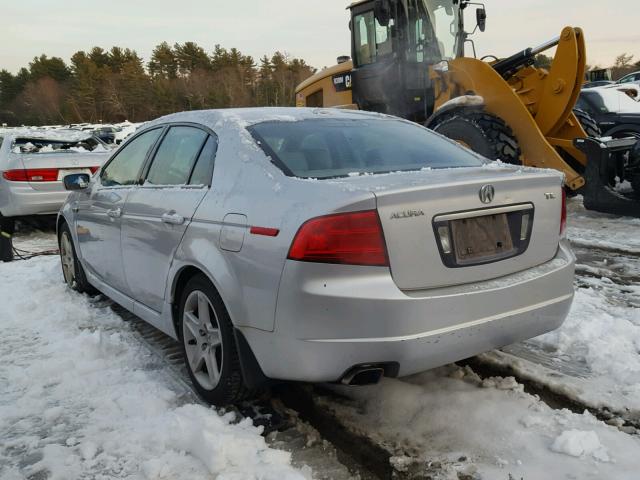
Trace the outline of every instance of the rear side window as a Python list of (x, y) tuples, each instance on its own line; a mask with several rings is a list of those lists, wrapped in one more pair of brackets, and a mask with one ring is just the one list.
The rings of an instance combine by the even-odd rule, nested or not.
[(363, 174), (370, 174), (427, 169), (479, 166), (485, 163), (479, 157), (422, 127), (405, 121), (390, 119), (343, 120), (325, 119), (313, 119), (294, 122), (266, 122), (247, 127), (260, 146), (287, 175), (305, 178), (327, 178)]
[(206, 139), (208, 134), (202, 130), (193, 127), (183, 126), (176, 126), (169, 129), (155, 155), (147, 176), (147, 182), (156, 185), (184, 185), (188, 183), (193, 167)]
[(217, 148), (217, 139), (211, 136), (210, 135), (199, 156), (189, 182), (190, 185), (211, 185), (213, 171), (214, 169), (215, 156)]
[(138, 181), (142, 166), (151, 147), (154, 145), (163, 129), (161, 127), (144, 133), (134, 139), (120, 150), (117, 155), (106, 167), (102, 172), (101, 177), (102, 184), (106, 186), (133, 185)]

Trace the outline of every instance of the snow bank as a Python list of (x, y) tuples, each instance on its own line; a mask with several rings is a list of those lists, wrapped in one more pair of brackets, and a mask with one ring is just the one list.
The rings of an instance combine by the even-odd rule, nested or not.
[(565, 410), (553, 410), (537, 398), (523, 392), (522, 386), (512, 379), (495, 378), (482, 380), (470, 370), (449, 366), (401, 380), (385, 379), (380, 385), (358, 389), (338, 387), (339, 392), (351, 398), (351, 402), (336, 402), (327, 397), (319, 401), (332, 410), (346, 427), (390, 448), (394, 457), (393, 462), (400, 470), (408, 468), (409, 457), (422, 466), (421, 473), (431, 464), (440, 463), (444, 474), (436, 478), (457, 478), (463, 473), (473, 478), (494, 479), (519, 478), (532, 479), (590, 479), (631, 480), (637, 478), (637, 459), (640, 454), (640, 440), (598, 421), (590, 414), (577, 415)]
[(0, 347), (0, 479), (41, 478), (39, 472), (48, 472), (48, 480), (70, 480), (78, 478), (183, 479), (301, 479), (303, 475), (291, 467), (289, 453), (268, 448), (258, 429), (247, 419), (238, 419), (231, 413), (221, 415), (213, 409), (189, 402), (182, 386), (173, 381), (167, 365), (156, 360), (133, 336), (127, 324), (109, 309), (84, 296), (73, 293), (64, 286), (57, 256), (43, 259), (0, 265), (0, 326), (4, 334)]
[(557, 437), (551, 447), (552, 451), (576, 457), (580, 457), (591, 456), (597, 460), (605, 462), (609, 462), (609, 457), (607, 451), (601, 444), (598, 435), (593, 431), (567, 430)]
[(626, 407), (640, 411), (640, 329), (640, 309), (619, 305), (601, 288), (607, 284), (607, 279), (600, 280), (592, 279), (592, 287), (578, 288), (571, 312), (563, 326), (557, 330), (529, 342), (549, 351), (553, 351), (556, 357), (571, 357), (573, 362), (586, 364), (593, 379), (592, 385), (605, 399), (615, 394), (626, 399)]

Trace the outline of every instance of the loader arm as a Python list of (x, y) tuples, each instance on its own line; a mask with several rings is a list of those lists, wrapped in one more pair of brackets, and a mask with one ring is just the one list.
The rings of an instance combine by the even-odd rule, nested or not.
[[(512, 129), (519, 142), (525, 165), (562, 170), (565, 175), (567, 185), (574, 191), (585, 185), (584, 177), (576, 169), (586, 165), (586, 156), (573, 145), (573, 139), (588, 137), (573, 113), (580, 90), (585, 67), (585, 47), (582, 30), (566, 27), (559, 38), (557, 52), (550, 70), (525, 66), (508, 75), (506, 80), (491, 64), (472, 58), (458, 58), (449, 62), (449, 72), (445, 74), (431, 69), (431, 76), (435, 86), (435, 112), (449, 100), (470, 92), (483, 97), (486, 111), (503, 119)], [(561, 148), (576, 160), (571, 166), (556, 149)]]

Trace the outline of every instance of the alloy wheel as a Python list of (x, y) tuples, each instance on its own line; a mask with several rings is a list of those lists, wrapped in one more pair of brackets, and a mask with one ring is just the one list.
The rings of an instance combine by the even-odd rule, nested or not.
[(188, 297), (184, 305), (182, 328), (183, 339), (187, 360), (194, 377), (205, 390), (213, 390), (218, 385), (223, 366), (223, 347), (221, 333), (217, 317), (210, 301), (204, 292), (195, 289)]
[(75, 262), (73, 250), (69, 234), (66, 231), (61, 234), (60, 253), (64, 279), (69, 286), (73, 287), (75, 280)]

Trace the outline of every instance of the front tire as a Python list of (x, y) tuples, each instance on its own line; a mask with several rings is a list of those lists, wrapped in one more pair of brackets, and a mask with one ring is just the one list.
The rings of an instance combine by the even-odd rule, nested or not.
[(247, 397), (248, 393), (245, 387), (231, 321), (227, 311), (221, 298), (209, 280), (203, 275), (197, 275), (188, 281), (181, 295), (178, 328), (185, 362), (189, 376), (196, 391), (204, 400), (214, 405), (221, 406), (236, 403)]
[(94, 294), (98, 292), (87, 280), (84, 270), (77, 256), (71, 233), (67, 224), (63, 223), (60, 228), (58, 240), (61, 261), (64, 279), (68, 286), (80, 293)]
[(484, 111), (464, 109), (459, 109), (449, 113), (443, 114), (431, 128), (435, 131), (457, 142), (490, 160), (499, 160), (506, 163), (517, 165), (522, 165), (521, 152), (518, 142), (510, 127), (500, 118)]

